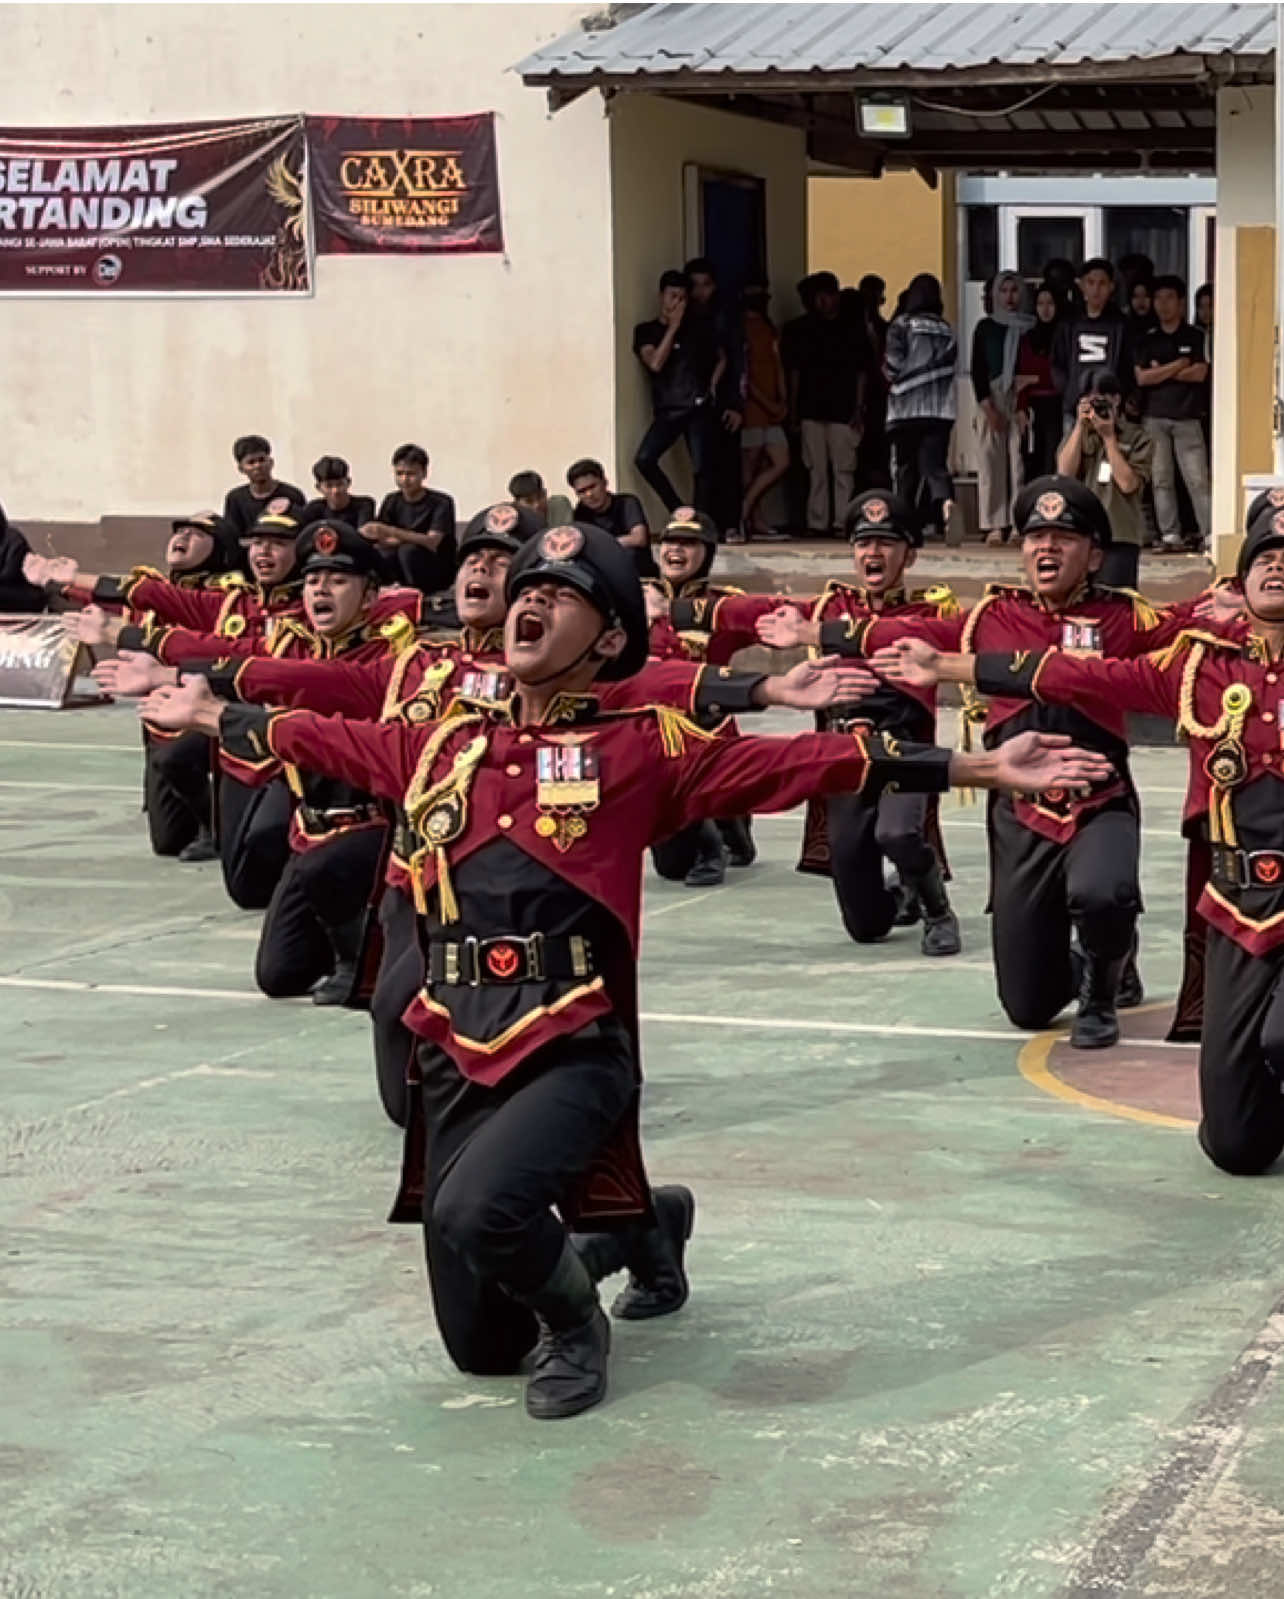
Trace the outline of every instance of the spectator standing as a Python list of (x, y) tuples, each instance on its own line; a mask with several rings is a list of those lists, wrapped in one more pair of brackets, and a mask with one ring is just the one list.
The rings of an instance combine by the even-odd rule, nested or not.
[(690, 314), (690, 285), (685, 273), (671, 270), (662, 273), (659, 288), (659, 316), (634, 327), (633, 350), (650, 375), (653, 419), (635, 454), (635, 466), (670, 513), (684, 502), (660, 463), (680, 438), (686, 441), (693, 474), (693, 497), (698, 508), (709, 512), (714, 493), (712, 478), (713, 460), (714, 391), (721, 378), (726, 359), (718, 345), (714, 318)]
[(509, 481), (508, 493), (515, 506), (529, 510), (538, 520), (540, 528), (563, 526), (573, 521), (573, 509), (570, 499), (560, 494), (550, 496), (540, 474), (532, 470), (517, 472)]
[(586, 457), (575, 462), (567, 471), (567, 481), (576, 499), (572, 518), (574, 522), (599, 527), (630, 550), (639, 576), (658, 577), (658, 570), (651, 551), (649, 529), (642, 504), (634, 495), (611, 492), (603, 464), (596, 460)]
[(717, 348), (721, 360), (715, 370), (712, 423), (709, 431), (711, 455), (709, 492), (712, 499), (706, 513), (712, 516), (723, 538), (739, 531), (742, 493), (740, 434), (743, 423), (746, 359), (744, 327), (740, 309), (722, 293), (713, 262), (704, 256), (688, 260), (683, 269), (690, 285), (687, 316), (695, 326), (705, 323), (703, 336)]
[(743, 293), (743, 322), (746, 371), (743, 427), (740, 434), (742, 497), (737, 543), (751, 538), (770, 539), (779, 537), (763, 518), (759, 509), (765, 495), (788, 471), (790, 457), (784, 423), (788, 413), (788, 395), (778, 336), (768, 314), (769, 292), (765, 286), (749, 286)]
[(386, 582), (405, 585), (427, 594), (437, 593), (453, 584), (456, 560), (456, 508), (452, 496), (428, 487), (429, 453), (417, 444), (404, 444), (393, 451), (392, 464), (396, 489), (384, 497), (375, 520), (361, 527), (362, 535), (379, 545), (383, 557), (381, 574)]
[(1186, 320), (1186, 285), (1180, 277), (1165, 274), (1154, 281), (1155, 327), (1135, 347), (1135, 378), (1146, 399), (1144, 425), (1153, 445), (1152, 477), (1157, 525), (1164, 548), (1183, 548), (1176, 474), (1180, 470), (1195, 514), (1201, 541), (1205, 546), (1210, 532), (1210, 491), (1208, 454), (1202, 422), (1209, 370), (1202, 332)]
[(860, 280), (857, 291), (863, 304), (870, 345), (870, 361), (866, 388), (864, 430), (858, 455), (858, 478), (864, 487), (891, 487), (890, 456), (886, 427), (888, 389), (884, 366), (888, 321), (881, 313), (886, 300), (886, 282), (877, 274), (868, 274)]
[(807, 525), (812, 535), (842, 534), (854, 492), (857, 455), (863, 428), (864, 398), (871, 353), (863, 317), (841, 316), (840, 287), (834, 274), (823, 270), (807, 279), (809, 307), (803, 316), (788, 324), (781, 349), (789, 386), (791, 419), (799, 426), (803, 459), (809, 478)]
[(1054, 381), (1062, 397), (1064, 426), (1068, 430), (1074, 425), (1078, 400), (1085, 391), (1085, 380), (1100, 369), (1114, 373), (1124, 395), (1133, 387), (1126, 321), (1114, 303), (1115, 271), (1110, 262), (1099, 257), (1084, 261), (1077, 281), (1083, 302), (1083, 311), (1063, 321), (1054, 344), (1052, 365)]
[(1197, 289), (1195, 299), (1195, 324), (1204, 335), (1206, 359), (1211, 363), (1213, 352), (1213, 331), (1214, 287), (1211, 282), (1206, 282)]
[(1129, 342), (1133, 347), (1152, 331), (1156, 323), (1156, 317), (1153, 301), (1155, 282), (1151, 277), (1139, 277), (1133, 281), (1128, 289), (1128, 306), (1125, 317)]
[(1142, 494), (1151, 470), (1152, 442), (1142, 426), (1125, 417), (1120, 385), (1114, 373), (1100, 366), (1085, 373), (1081, 395), (1072, 427), (1061, 447), (1057, 462), (1057, 473), (1080, 480), (1100, 499), (1109, 515), (1113, 539), (1098, 575), (1102, 584), (1135, 589), (1145, 528)]
[(1055, 385), (1052, 370), (1052, 353), (1060, 318), (1061, 302), (1053, 285), (1046, 282), (1040, 285), (1035, 297), (1035, 317), (1031, 326), (1022, 337), (1018, 355), (1018, 377), (1031, 381), (1022, 384), (1022, 396), (1026, 409), (1024, 480), (1055, 473), (1057, 454), (1063, 433), (1061, 397)]
[(23, 573), (23, 563), (30, 550), (28, 542), (20, 529), (9, 522), (2, 508), (0, 508), (0, 612), (26, 614), (43, 612), (47, 608), (48, 600), (44, 587), (28, 581)]
[(941, 285), (932, 274), (920, 274), (911, 281), (901, 297), (900, 308), (888, 327), (885, 363), (889, 384), (887, 420), (896, 493), (942, 531), (949, 532), (954, 510), (954, 485), (949, 466), (949, 444), (956, 414), (957, 345), (954, 330), (944, 318)]
[(971, 378), (977, 405), (976, 422), (978, 458), (978, 522), (988, 544), (1007, 543), (1013, 523), (1011, 506), (1023, 482), (1022, 448), (1024, 435), (1023, 389), (1030, 387), (1034, 379), (1020, 377), (1018, 356), (1022, 337), (1032, 326), (1035, 319), (1023, 312), (1024, 282), (1015, 271), (997, 273), (989, 289), (990, 312), (977, 323), (971, 348)]
[(1043, 270), (1042, 279), (1052, 290), (1057, 302), (1059, 317), (1065, 318), (1082, 313), (1083, 304), (1076, 280), (1076, 268), (1073, 262), (1065, 258), (1054, 257), (1049, 259)]

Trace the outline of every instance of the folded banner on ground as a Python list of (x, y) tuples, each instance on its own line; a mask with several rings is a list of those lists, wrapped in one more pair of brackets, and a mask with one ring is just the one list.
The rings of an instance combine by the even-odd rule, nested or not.
[(503, 243), (493, 114), (488, 113), (456, 118), (412, 119), (309, 117), (307, 125), (317, 253), (429, 253), (502, 252)]
[(153, 294), (178, 291), (202, 293), (311, 292), (311, 277), (306, 216), (306, 141), (302, 116), (250, 121), (100, 129), (0, 130), (0, 293), (75, 291)]
[(30, 708), (61, 708), (70, 703), (82, 647), (61, 616), (33, 615), (0, 616), (0, 706), (20, 706)]

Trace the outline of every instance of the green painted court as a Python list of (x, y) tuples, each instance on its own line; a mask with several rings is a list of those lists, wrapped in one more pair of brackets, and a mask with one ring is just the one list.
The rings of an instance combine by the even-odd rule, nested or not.
[[(258, 998), (250, 979), (258, 921), (224, 899), (216, 867), (182, 867), (147, 854), (134, 714), (114, 708), (0, 715), (0, 997), (4, 1134), (0, 1300), (0, 1595), (14, 1599), (916, 1599), (1120, 1595), (1274, 1599), (1284, 1554), (1284, 1406), (1273, 1377), (1284, 1346), (1284, 1216), (1278, 1180), (1233, 1181), (1206, 1164), (1189, 1131), (1195, 1051), (1163, 1045), (1157, 1010), (1125, 1017), (1125, 1045), (1087, 1064), (1051, 1039), (1013, 1034), (996, 1006), (989, 961), (981, 810), (946, 807), (946, 829), (967, 948), (960, 960), (924, 961), (914, 930), (861, 950), (841, 935), (827, 882), (794, 874), (799, 818), (759, 821), (760, 862), (711, 892), (649, 880), (643, 980), (651, 1174), (697, 1190), (691, 1303), (672, 1321), (617, 1325), (609, 1401), (583, 1418), (541, 1426), (523, 1414), (520, 1380), (463, 1378), (445, 1361), (430, 1320), (417, 1230), (384, 1225), (398, 1170), (399, 1136), (379, 1111), (364, 1017)], [(1148, 749), (1136, 757), (1146, 816), (1142, 968), (1152, 1000), (1172, 1001), (1179, 971), (1184, 755)]]

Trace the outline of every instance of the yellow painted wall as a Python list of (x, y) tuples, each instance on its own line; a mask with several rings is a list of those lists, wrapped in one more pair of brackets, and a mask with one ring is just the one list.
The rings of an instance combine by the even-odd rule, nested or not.
[(954, 184), (948, 175), (934, 191), (915, 173), (891, 172), (878, 179), (856, 177), (812, 176), (808, 183), (808, 263), (810, 270), (832, 269), (844, 284), (853, 286), (867, 273), (877, 273), (887, 281), (889, 317), (898, 292), (919, 272), (932, 272), (946, 281), (946, 305), (955, 303), (950, 288), (954, 256)]
[(6, 299), (0, 321), (5, 508), (16, 518), (82, 519), (106, 513), (171, 513), (210, 503), (236, 479), (229, 446), (237, 434), (260, 430), (273, 438), (280, 473), (306, 486), (311, 461), (338, 451), (352, 460), (356, 488), (376, 495), (391, 486), (390, 451), (410, 438), (429, 447), (435, 481), (456, 495), (462, 515), (502, 494), (512, 471), (533, 466), (551, 480), (584, 442), (610, 455), (614, 449), (609, 144), (600, 96), (592, 93), (550, 118), (544, 97), (508, 69), (517, 59), (579, 23), (583, 5), (12, 5), (4, 7), (5, 49), (0, 54), (0, 94), (7, 126), (133, 124), (307, 112), (397, 117), (495, 111), (506, 256), (332, 256), (319, 259), (313, 299)]
[[(805, 137), (803, 132), (657, 97), (624, 94), (611, 102), (609, 117), (614, 230), (615, 351), (617, 374), (618, 481), (642, 496), (655, 527), (662, 510), (650, 491), (644, 491), (630, 462), (651, 417), (648, 377), (632, 351), (633, 325), (655, 315), (658, 275), (701, 251), (701, 239), (688, 237), (684, 193), (684, 165), (691, 163), (765, 179), (766, 189), (768, 270), (773, 288), (772, 314), (778, 324), (800, 312), (793, 285), (807, 272), (807, 187)], [(679, 445), (664, 465), (680, 491), (690, 491), (684, 448)], [(583, 453), (610, 452), (589, 439)]]

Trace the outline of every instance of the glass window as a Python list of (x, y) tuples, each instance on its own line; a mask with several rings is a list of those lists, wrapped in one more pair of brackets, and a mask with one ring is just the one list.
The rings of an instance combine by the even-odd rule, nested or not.
[(997, 206), (972, 206), (967, 208), (967, 260), (965, 277), (969, 281), (989, 282), (998, 273), (999, 266), (998, 211)]
[(1127, 255), (1141, 255), (1150, 259), (1156, 273), (1167, 274), (1174, 273), (1185, 279), (1188, 274), (1188, 211), (1180, 207), (1109, 207), (1104, 212), (1104, 254), (1117, 265)]
[(1057, 215), (1020, 216), (1017, 221), (1017, 271), (1033, 285), (1043, 280), (1045, 266), (1051, 260), (1059, 258), (1068, 260), (1078, 267), (1085, 254), (1085, 225), (1082, 215), (1067, 214)]

